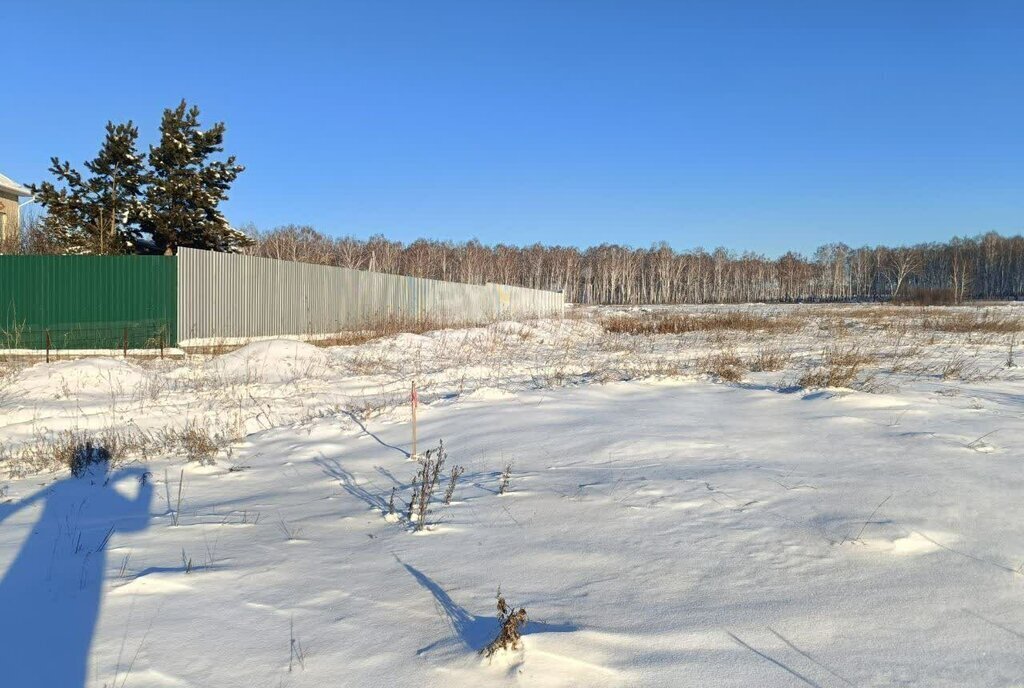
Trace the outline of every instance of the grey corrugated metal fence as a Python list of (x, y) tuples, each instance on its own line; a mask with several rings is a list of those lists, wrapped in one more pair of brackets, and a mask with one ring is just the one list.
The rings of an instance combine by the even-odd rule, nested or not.
[(564, 303), (562, 293), (499, 285), (473, 285), (182, 248), (178, 253), (178, 340), (326, 334), (365, 327), (389, 319), (436, 321), (443, 324), (473, 323), (507, 318), (561, 315)]

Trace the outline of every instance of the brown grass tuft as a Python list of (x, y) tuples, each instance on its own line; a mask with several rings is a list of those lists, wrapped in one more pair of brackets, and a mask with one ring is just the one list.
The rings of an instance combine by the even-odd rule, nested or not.
[(722, 380), (730, 382), (741, 382), (747, 369), (741, 358), (733, 352), (726, 351), (712, 354), (697, 361), (697, 370), (702, 373), (713, 375)]
[(951, 333), (983, 333), (1006, 334), (1024, 331), (1024, 319), (1012, 317), (998, 317), (988, 312), (957, 312), (936, 317), (926, 318), (922, 321), (922, 329)]
[(833, 347), (824, 352), (821, 366), (804, 374), (798, 381), (799, 386), (810, 388), (817, 387), (851, 387), (857, 380), (864, 367), (873, 360), (871, 356), (864, 354), (855, 346), (845, 350)]
[(754, 372), (770, 372), (780, 370), (786, 367), (789, 363), (791, 359), (791, 354), (781, 348), (774, 348), (762, 346), (751, 359), (749, 363), (750, 370)]
[(213, 436), (208, 425), (201, 424), (195, 420), (189, 420), (181, 430), (179, 438), (180, 445), (188, 461), (198, 462), (202, 464), (212, 464), (222, 442), (221, 438)]
[[(321, 347), (344, 346), (350, 346), (362, 344), (379, 339), (404, 333), (421, 334), (453, 327), (457, 323), (446, 323), (438, 320), (391, 317), (380, 319), (369, 324), (361, 329), (337, 333), (326, 337), (310, 339), (309, 343)], [(459, 326), (471, 326), (478, 323), (458, 323)]]
[(602, 324), (607, 332), (620, 334), (643, 335), (668, 334), (684, 334), (694, 332), (734, 331), (753, 332), (793, 332), (802, 326), (802, 321), (796, 317), (779, 315), (765, 315), (742, 311), (727, 311), (704, 315), (669, 313), (652, 313), (640, 315), (624, 314), (612, 316), (604, 320)]

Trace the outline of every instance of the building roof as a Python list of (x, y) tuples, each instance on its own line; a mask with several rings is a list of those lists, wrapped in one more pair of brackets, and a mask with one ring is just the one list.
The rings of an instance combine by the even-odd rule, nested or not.
[(32, 196), (31, 191), (26, 187), (17, 183), (4, 175), (0, 173), (0, 190), (6, 191), (11, 193), (15, 193), (19, 196)]

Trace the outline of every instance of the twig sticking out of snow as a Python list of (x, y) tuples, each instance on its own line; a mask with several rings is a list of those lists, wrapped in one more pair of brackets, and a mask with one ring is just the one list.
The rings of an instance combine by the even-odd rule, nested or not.
[(304, 666), (305, 657), (301, 644), (294, 635), (294, 619), (290, 619), (290, 644), (289, 673), (291, 673), (296, 662), (304, 671), (305, 665)]
[(969, 448), (973, 449), (979, 446), (982, 441), (986, 438), (994, 434), (1001, 429), (995, 429), (979, 437), (966, 445)]
[[(850, 539), (851, 542), (855, 542), (860, 540), (863, 533), (867, 526), (878, 511), (893, 495), (891, 493), (879, 503), (864, 522), (858, 532), (856, 537)], [(848, 540), (844, 537), (843, 541), (839, 543), (842, 544)]]
[(504, 469), (501, 476), (501, 480), (499, 486), (499, 494), (504, 495), (508, 489), (511, 477), (513, 465), (513, 462), (509, 462)]

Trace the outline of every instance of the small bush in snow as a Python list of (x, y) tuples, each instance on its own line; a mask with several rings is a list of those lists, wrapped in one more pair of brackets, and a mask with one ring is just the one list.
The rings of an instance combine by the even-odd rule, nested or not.
[(447, 455), (442, 439), (437, 448), (426, 451), (423, 456), (418, 458), (419, 469), (412, 483), (413, 493), (408, 512), (409, 520), (415, 522), (415, 530), (421, 530), (426, 526), (429, 513), (430, 503), (437, 488)]
[(455, 490), (457, 481), (466, 470), (461, 466), (454, 466), (451, 470), (448, 484), (444, 498), (444, 504), (450, 504)]
[(479, 652), (490, 659), (498, 650), (518, 649), (521, 641), (521, 629), (526, 625), (528, 620), (525, 608), (521, 608), (517, 611), (509, 606), (499, 590), (497, 598), (497, 615), (500, 626), (498, 635), (484, 648)]

